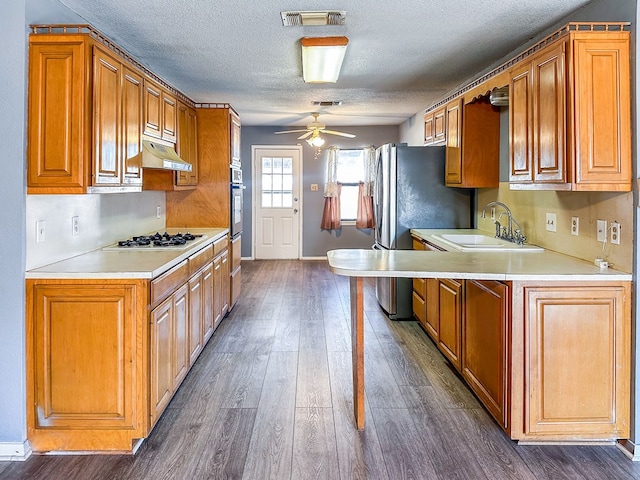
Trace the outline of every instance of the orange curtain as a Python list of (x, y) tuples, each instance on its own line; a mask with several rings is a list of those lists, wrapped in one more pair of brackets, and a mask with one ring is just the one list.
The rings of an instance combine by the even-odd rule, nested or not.
[(367, 194), (364, 181), (359, 182), (358, 195), (358, 200), (356, 224), (356, 228), (363, 229), (370, 228), (374, 228), (373, 203), (373, 197)]
[(321, 223), (321, 229), (331, 230), (334, 229), (341, 229), (340, 195), (341, 189), (341, 183), (337, 182), (337, 196), (325, 196), (325, 200), (323, 213)]

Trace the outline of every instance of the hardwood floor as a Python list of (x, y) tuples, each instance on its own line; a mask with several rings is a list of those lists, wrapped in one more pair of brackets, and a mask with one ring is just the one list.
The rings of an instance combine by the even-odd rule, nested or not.
[(349, 279), (330, 274), (325, 261), (243, 261), (243, 294), (237, 306), (221, 324), (155, 428), (135, 456), (98, 455), (92, 456), (33, 456), (25, 462), (0, 463), (0, 479), (332, 479), (487, 479), (491, 480), (512, 479), (640, 479), (640, 465), (630, 461), (615, 446), (520, 446), (508, 439), (450, 367), (416, 322), (390, 322), (376, 304), (372, 282), (366, 282), (365, 314), (366, 429), (358, 433), (353, 424), (349, 322)]

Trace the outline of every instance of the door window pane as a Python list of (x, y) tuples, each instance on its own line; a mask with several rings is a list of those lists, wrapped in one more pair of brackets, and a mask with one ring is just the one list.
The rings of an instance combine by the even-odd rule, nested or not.
[(291, 157), (262, 157), (262, 184), (261, 186), (262, 208), (292, 208), (293, 204), (293, 195), (292, 191), (293, 185), (293, 161)]

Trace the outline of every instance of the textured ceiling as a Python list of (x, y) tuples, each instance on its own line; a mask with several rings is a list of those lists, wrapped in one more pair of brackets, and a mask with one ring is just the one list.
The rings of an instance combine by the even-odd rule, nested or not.
[[(261, 0), (59, 0), (122, 47), (142, 63), (197, 102), (231, 103), (238, 112), (244, 125), (302, 125), (312, 120), (310, 113), (318, 109), (324, 114), (319, 119), (329, 125), (380, 125), (399, 124), (557, 21), (589, 0), (352, 0), (340, 2)], [(304, 36), (327, 36), (346, 35), (349, 43), (340, 77), (336, 84), (306, 84), (302, 81), (300, 39)], [(282, 27), (280, 11), (293, 10), (346, 10), (346, 23), (342, 26), (302, 27)], [(342, 100), (344, 105), (317, 109), (310, 103), (315, 100)]]

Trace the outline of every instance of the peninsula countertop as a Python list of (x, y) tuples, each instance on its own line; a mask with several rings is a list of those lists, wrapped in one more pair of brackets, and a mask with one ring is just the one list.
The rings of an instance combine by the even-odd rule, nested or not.
[[(346, 276), (371, 277), (444, 278), (513, 281), (534, 281), (538, 280), (553, 281), (632, 281), (632, 275), (612, 268), (602, 269), (589, 262), (551, 251), (531, 252), (442, 252), (407, 250), (392, 250), (388, 251), (356, 249), (329, 250), (327, 256), (330, 267), (334, 273)], [(431, 235), (446, 233), (488, 233), (471, 229), (441, 230), (417, 229), (410, 232), (432, 242)]]
[[(112, 279), (133, 278), (150, 279), (154, 278), (178, 264), (194, 253), (216, 241), (229, 233), (228, 228), (192, 228), (192, 233), (203, 234), (205, 239), (179, 250), (165, 249), (161, 250), (129, 249), (107, 250), (99, 249), (31, 270), (27, 271), (25, 275), (27, 279), (47, 278), (66, 279)], [(166, 229), (171, 233), (177, 229)]]

